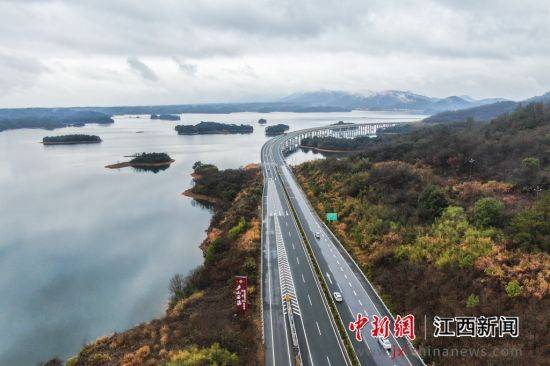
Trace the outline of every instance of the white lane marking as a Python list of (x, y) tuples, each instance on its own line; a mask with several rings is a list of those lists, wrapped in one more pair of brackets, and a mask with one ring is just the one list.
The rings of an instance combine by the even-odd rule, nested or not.
[(348, 282), (348, 283), (350, 287), (351, 289), (352, 287), (352, 286), (351, 282)]
[(331, 364), (330, 360), (328, 356), (326, 356), (327, 361), (329, 366), (331, 366)]
[(318, 323), (316, 320), (316, 323), (319, 334), (320, 336), (322, 334)]
[(330, 274), (327, 272), (326, 271), (326, 275), (331, 285), (333, 284), (331, 278)]
[(345, 273), (344, 275), (345, 279), (348, 279), (347, 275)]
[(336, 256), (337, 255), (333, 254), (333, 257), (336, 258)]
[(312, 302), (310, 297), (308, 293), (307, 297), (308, 297), (309, 304), (310, 302), (310, 306), (312, 306)]
[(341, 267), (338, 268), (343, 272), (343, 268)]
[(296, 257), (297, 263), (300, 264), (299, 257)]
[(357, 294), (355, 290), (353, 290), (354, 295), (357, 296)]
[(302, 272), (301, 276), (304, 283), (306, 282), (304, 276)]
[(360, 301), (362, 300), (358, 300), (359, 304), (362, 306), (363, 306), (362, 302)]
[(338, 260), (336, 261), (339, 266), (340, 264), (340, 262)]

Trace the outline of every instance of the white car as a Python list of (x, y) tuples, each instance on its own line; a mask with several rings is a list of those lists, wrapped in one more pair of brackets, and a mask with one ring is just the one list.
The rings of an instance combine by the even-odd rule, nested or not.
[(315, 232), (315, 237), (316, 239), (320, 239), (321, 236), (319, 232)]
[(379, 336), (378, 339), (379, 344), (382, 346), (385, 351), (389, 354), (391, 353), (391, 346), (392, 348), (390, 341), (382, 336)]
[(343, 299), (341, 294), (339, 292), (335, 292), (334, 291), (333, 296), (336, 302), (342, 302)]

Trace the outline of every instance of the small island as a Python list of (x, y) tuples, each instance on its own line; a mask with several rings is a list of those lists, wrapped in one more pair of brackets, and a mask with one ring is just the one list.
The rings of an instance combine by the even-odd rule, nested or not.
[(207, 122), (203, 121), (195, 125), (177, 125), (175, 128), (179, 135), (186, 135), (209, 134), (247, 134), (253, 132), (253, 127), (250, 125), (245, 125), (227, 124), (216, 122)]
[(260, 118), (258, 121), (259, 124), (266, 124), (267, 122), (267, 120), (263, 118)]
[(150, 119), (155, 120), (155, 119), (160, 120), (178, 121), (182, 119), (180, 117), (179, 115), (169, 114), (151, 114)]
[(130, 166), (136, 168), (144, 169), (146, 170), (150, 169), (155, 170), (159, 168), (166, 168), (175, 161), (168, 154), (164, 153), (148, 153), (142, 152), (144, 153), (133, 155), (133, 159), (127, 162), (113, 164), (105, 166), (106, 168), (113, 169), (117, 169)]
[(279, 124), (275, 125), (266, 127), (265, 132), (267, 136), (273, 136), (282, 134), (289, 130), (289, 126), (285, 124)]
[(100, 137), (95, 135), (75, 134), (68, 135), (52, 136), (47, 136), (43, 138), (42, 143), (45, 145), (59, 145), (76, 144), (80, 144), (99, 143), (102, 141)]

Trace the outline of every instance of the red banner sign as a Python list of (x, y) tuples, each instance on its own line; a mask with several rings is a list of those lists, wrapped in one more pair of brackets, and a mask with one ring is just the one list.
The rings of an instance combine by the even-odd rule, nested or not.
[(237, 311), (243, 313), (247, 310), (247, 276), (235, 276), (235, 287), (236, 305)]

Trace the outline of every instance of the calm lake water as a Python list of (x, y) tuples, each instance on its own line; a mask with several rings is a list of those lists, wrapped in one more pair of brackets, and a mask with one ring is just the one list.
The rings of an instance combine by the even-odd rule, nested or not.
[[(114, 124), (107, 126), (95, 125), (51, 131), (26, 129), (0, 132), (0, 365), (35, 365), (55, 356), (65, 358), (77, 352), (83, 344), (105, 334), (125, 329), (163, 314), (168, 296), (168, 280), (174, 274), (187, 272), (203, 262), (199, 247), (212, 213), (181, 194), (191, 183), (192, 164), (198, 160), (215, 164), (221, 168), (236, 168), (260, 160), (260, 148), (265, 141), (264, 128), (255, 122), (260, 118), (267, 118), (268, 124), (287, 123), (292, 130), (324, 125), (342, 120), (351, 122), (400, 120), (411, 121), (423, 117), (393, 113), (353, 111), (349, 113), (272, 113), (268, 114), (240, 113), (222, 115), (184, 114), (180, 122), (151, 120), (147, 118), (116, 117)], [(243, 135), (178, 136), (174, 130), (175, 124), (194, 124), (203, 120), (254, 124), (254, 134)], [(112, 171), (103, 167), (108, 164), (128, 160), (125, 155), (152, 151), (169, 153), (176, 161), (169, 169), (157, 173), (141, 172), (131, 168)], [(104, 140), (101, 144), (66, 146), (44, 146), (38, 143), (43, 136), (69, 133), (97, 134)], [(321, 155), (299, 152), (290, 157), (291, 163), (298, 163)]]

